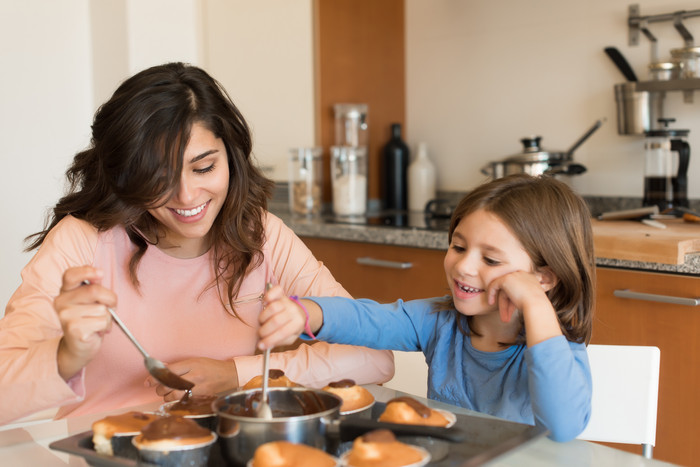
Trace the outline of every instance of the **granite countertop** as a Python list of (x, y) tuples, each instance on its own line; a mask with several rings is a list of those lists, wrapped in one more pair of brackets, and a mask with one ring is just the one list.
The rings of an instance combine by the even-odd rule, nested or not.
[[(331, 218), (325, 216), (306, 218), (301, 218), (291, 215), (287, 204), (279, 203), (271, 203), (270, 211), (282, 219), (298, 236), (380, 244), (440, 250), (445, 251), (448, 247), (447, 232), (420, 228), (365, 225), (334, 222)], [(657, 262), (601, 257), (596, 258), (597, 266), (604, 267), (700, 276), (700, 253), (689, 253), (682, 264), (670, 264)]]

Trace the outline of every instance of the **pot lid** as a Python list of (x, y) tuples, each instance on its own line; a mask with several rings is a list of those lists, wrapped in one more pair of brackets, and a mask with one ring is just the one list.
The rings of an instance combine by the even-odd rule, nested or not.
[(668, 124), (675, 122), (675, 118), (659, 118), (658, 122), (662, 124), (665, 128), (655, 129), (645, 131), (645, 136), (650, 137), (687, 137), (689, 133), (689, 129), (674, 129), (668, 128)]
[(564, 151), (552, 152), (541, 149), (540, 142), (543, 139), (539, 136), (532, 136), (520, 139), (523, 146), (523, 152), (509, 156), (503, 161), (506, 162), (519, 163), (542, 162), (557, 162), (565, 159), (565, 155)]

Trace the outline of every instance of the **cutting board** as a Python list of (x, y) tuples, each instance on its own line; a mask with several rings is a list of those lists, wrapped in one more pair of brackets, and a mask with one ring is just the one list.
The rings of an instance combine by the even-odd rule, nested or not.
[(648, 262), (679, 265), (685, 263), (685, 254), (700, 252), (700, 223), (694, 223), (686, 222), (681, 219), (659, 220), (668, 227), (664, 229), (648, 226), (638, 221), (606, 221), (592, 220), (594, 234), (595, 252), (595, 257), (644, 262)]

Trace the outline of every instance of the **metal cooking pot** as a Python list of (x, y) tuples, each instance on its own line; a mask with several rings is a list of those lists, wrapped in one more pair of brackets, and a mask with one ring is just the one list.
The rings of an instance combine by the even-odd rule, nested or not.
[(351, 440), (369, 431), (382, 428), (390, 429), (395, 435), (418, 436), (428, 436), (455, 442), (462, 442), (466, 439), (464, 433), (456, 427), (446, 428), (394, 424), (356, 418), (344, 418), (340, 416), (340, 408), (342, 401), (339, 397), (326, 391), (299, 387), (290, 388), (282, 387), (272, 387), (268, 389), (269, 404), (273, 412), (273, 419), (255, 418), (252, 406), (255, 396), (261, 393), (260, 388), (240, 391), (221, 397), (213, 403), (213, 407), (218, 416), (217, 432), (225, 461), (235, 465), (243, 466), (253, 457), (256, 447), (270, 441), (284, 440), (309, 445), (336, 455), (341, 442)]
[(573, 152), (597, 130), (606, 119), (597, 121), (583, 136), (566, 151), (545, 151), (540, 145), (541, 137), (537, 136), (520, 139), (524, 147), (523, 152), (510, 156), (503, 160), (489, 163), (480, 169), (482, 173), (493, 178), (500, 178), (510, 174), (524, 173), (536, 176), (545, 174), (550, 175), (560, 174), (565, 175), (577, 175), (585, 172), (586, 168), (582, 165), (573, 162)]

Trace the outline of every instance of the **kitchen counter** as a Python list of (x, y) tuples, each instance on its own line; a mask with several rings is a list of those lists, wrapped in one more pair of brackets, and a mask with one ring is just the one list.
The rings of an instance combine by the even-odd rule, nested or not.
[[(108, 414), (107, 413), (82, 416), (66, 420), (40, 422), (21, 428), (17, 428), (0, 431), (0, 457), (4, 465), (20, 466), (84, 466), (88, 465), (82, 456), (58, 451), (48, 448), (50, 444), (91, 429), (92, 422)], [(672, 465), (657, 460), (644, 458), (640, 456), (594, 443), (578, 440), (562, 443), (552, 441), (543, 436), (537, 436), (519, 446), (510, 446), (493, 461), (500, 466), (516, 466), (520, 467), (537, 466), (579, 465), (652, 466)], [(458, 414), (469, 416), (475, 419), (474, 426), (478, 425), (477, 418), (494, 421), (484, 424), (493, 430), (477, 431), (475, 436), (483, 436), (487, 439), (497, 436), (501, 422), (505, 431), (514, 424), (461, 408), (411, 395), (430, 407), (444, 409)], [(407, 394), (377, 385), (366, 386), (379, 402), (385, 402), (393, 398)], [(118, 459), (121, 463), (102, 458), (100, 465), (134, 465), (134, 462)], [(133, 410), (153, 410), (161, 403), (155, 403), (151, 405), (131, 408)], [(438, 465), (458, 466), (463, 463), (455, 458), (453, 462), (439, 461)], [(131, 409), (122, 409), (112, 413), (122, 413)], [(478, 465), (482, 462), (473, 462)]]
[[(686, 223), (679, 219), (659, 221), (668, 226), (664, 229), (649, 226), (636, 221), (601, 221), (593, 220), (597, 266), (653, 272), (658, 272), (700, 276), (700, 223)], [(270, 210), (278, 216), (299, 236), (420, 248), (446, 250), (448, 246), (447, 231), (418, 228), (356, 224), (335, 222), (332, 217), (299, 218), (291, 215), (286, 206), (272, 204)]]

